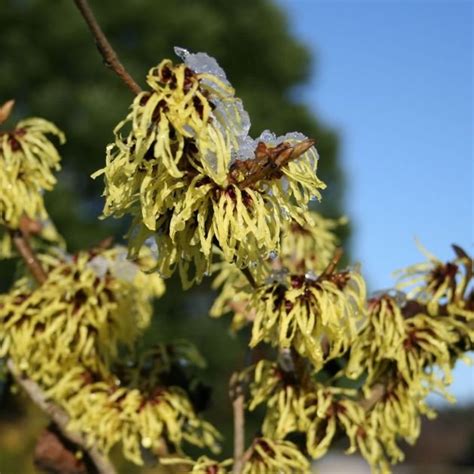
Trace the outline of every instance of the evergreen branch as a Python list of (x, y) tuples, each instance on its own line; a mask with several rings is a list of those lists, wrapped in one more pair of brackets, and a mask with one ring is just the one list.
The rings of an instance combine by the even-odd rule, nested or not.
[(117, 54), (111, 45), (96, 19), (94, 14), (89, 5), (87, 0), (73, 0), (82, 15), (94, 38), (99, 51), (103, 58), (106, 66), (113, 70), (134, 94), (139, 94), (142, 90), (125, 68), (119, 59)]

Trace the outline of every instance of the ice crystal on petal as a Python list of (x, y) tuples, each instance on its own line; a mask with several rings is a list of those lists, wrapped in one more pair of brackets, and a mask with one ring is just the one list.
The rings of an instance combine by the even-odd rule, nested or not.
[(129, 282), (133, 282), (136, 276), (139, 269), (137, 265), (127, 259), (127, 252), (124, 248), (123, 250), (118, 252), (115, 260), (110, 266), (110, 271), (112, 275), (118, 279)]
[(281, 185), (284, 192), (287, 192), (289, 187), (289, 183), (287, 178), (286, 177), (282, 177), (281, 180)]
[(187, 57), (190, 53), (187, 49), (175, 46), (174, 48), (174, 52), (184, 63)]
[(271, 260), (275, 260), (278, 256), (278, 251), (276, 250), (271, 250), (268, 255), (268, 258)]
[(72, 255), (65, 251), (63, 248), (59, 247), (55, 247), (54, 250), (55, 254), (59, 256), (64, 262), (70, 263), (74, 260), (73, 259)]
[(240, 98), (232, 101), (214, 101), (215, 108), (213, 114), (224, 129), (229, 131), (234, 135), (238, 137), (246, 137), (250, 128), (250, 120), (249, 115), (244, 108)]
[(144, 243), (145, 246), (148, 247), (151, 252), (153, 257), (156, 258), (158, 257), (158, 246), (154, 237), (150, 237), (146, 239)]
[(99, 255), (100, 256), (96, 256), (89, 261), (87, 265), (89, 267), (96, 273), (99, 278), (103, 278), (107, 272), (109, 268), (109, 264), (110, 262), (105, 258), (104, 257)]
[[(274, 133), (269, 130), (265, 130), (256, 140), (256, 142), (264, 142), (265, 144), (273, 147), (285, 142), (295, 143), (304, 141), (309, 138), (301, 132), (289, 132), (284, 135), (277, 137)], [(311, 166), (315, 165), (314, 164), (313, 160), (317, 161), (319, 159), (319, 155), (313, 146), (308, 153), (304, 153), (305, 159), (309, 159), (312, 161)]]
[(113, 264), (110, 269), (112, 274), (118, 279), (129, 282), (133, 281), (138, 272), (138, 268), (135, 264), (127, 260), (122, 261), (118, 261)]
[(316, 281), (318, 277), (314, 271), (310, 270), (305, 275), (305, 279), (307, 280)]
[(210, 151), (210, 152), (207, 153), (205, 158), (211, 169), (217, 172), (217, 157), (216, 153)]
[(265, 282), (267, 285), (271, 285), (275, 283), (284, 284), (288, 275), (288, 269), (286, 268), (281, 268), (283, 269), (276, 270), (271, 273), (267, 278)]
[(263, 142), (268, 145), (272, 146), (276, 146), (278, 144), (278, 140), (275, 134), (269, 130), (264, 130), (261, 134), (256, 140), (256, 142)]
[(193, 127), (189, 125), (185, 125), (183, 128), (191, 137), (195, 137), (196, 136), (196, 132)]
[(407, 297), (405, 293), (396, 289), (392, 288), (390, 289), (385, 289), (376, 291), (371, 294), (371, 298), (375, 299), (380, 298), (384, 296), (388, 296), (392, 298), (399, 307), (403, 307), (406, 302)]
[(255, 151), (257, 144), (257, 142), (249, 136), (244, 136), (238, 137), (238, 147), (237, 151), (233, 153), (232, 162), (237, 159), (243, 161), (255, 158)]
[(217, 62), (216, 59), (203, 52), (191, 53), (187, 50), (176, 46), (174, 49), (175, 54), (182, 59), (185, 64), (196, 73), (203, 73), (212, 74), (219, 78), (225, 82), (228, 82), (224, 71)]
[(278, 142), (281, 143), (285, 141), (303, 141), (307, 139), (308, 137), (302, 133), (300, 132), (289, 132), (282, 136), (278, 137)]
[(288, 208), (284, 206), (281, 206), (280, 210), (282, 215), (283, 219), (288, 220), (292, 217), (291, 216)]
[(295, 367), (292, 355), (291, 354), (291, 350), (287, 348), (286, 348), (279, 350), (278, 358), (278, 362), (280, 366), (283, 370), (287, 372), (291, 372), (295, 370)]

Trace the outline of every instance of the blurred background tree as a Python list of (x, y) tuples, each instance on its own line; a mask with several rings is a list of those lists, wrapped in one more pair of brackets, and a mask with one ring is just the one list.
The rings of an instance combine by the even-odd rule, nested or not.
[[(71, 0), (4, 0), (0, 8), (0, 93), (4, 101), (13, 97), (16, 101), (14, 120), (26, 116), (41, 116), (56, 123), (67, 135), (67, 144), (61, 148), (63, 163), (58, 185), (47, 197), (47, 207), (54, 222), (66, 239), (70, 251), (89, 246), (112, 234), (120, 241), (126, 227), (124, 221), (98, 221), (103, 202), (100, 197), (103, 187), (102, 180), (93, 181), (89, 175), (103, 165), (105, 145), (112, 140), (112, 129), (125, 114), (133, 97), (116, 76), (105, 68), (86, 27)], [(265, 126), (278, 134), (296, 130), (316, 139), (321, 158), (319, 176), (329, 185), (318, 208), (325, 215), (334, 217), (342, 214), (343, 180), (337, 157), (338, 140), (336, 134), (317, 120), (307, 106), (298, 100), (298, 90), (308, 78), (312, 59), (307, 48), (292, 35), (283, 12), (270, 0), (135, 0), (127, 2), (93, 2), (92, 6), (104, 30), (132, 76), (142, 85), (148, 69), (166, 57), (174, 58), (173, 46), (178, 45), (195, 52), (204, 51), (215, 57), (227, 73), (252, 118), (251, 135), (258, 136)], [(206, 416), (211, 422), (220, 421), (217, 425), (231, 427), (231, 409), (227, 394), (227, 383), (230, 373), (241, 364), (238, 356), (246, 345), (236, 338), (225, 337), (227, 321), (211, 321), (207, 314), (212, 296), (207, 284), (186, 293), (183, 299), (179, 283), (171, 280), (166, 298), (159, 300), (155, 322), (145, 338), (147, 343), (169, 339), (188, 338), (198, 346), (208, 361), (208, 369), (202, 376), (216, 387)], [(25, 471), (32, 458), (17, 452), (9, 462), (10, 470), (0, 464), (1, 472)], [(0, 287), (7, 289), (14, 269), (2, 263), (0, 267)], [(15, 402), (4, 385), (2, 404), (3, 420)], [(31, 449), (32, 442), (25, 442), (24, 434), (19, 437), (22, 450)], [(36, 431), (27, 425), (22, 424), (22, 431)], [(0, 446), (13, 441), (0, 438)], [(347, 231), (340, 235), (347, 241)], [(31, 426), (39, 427), (36, 420)]]

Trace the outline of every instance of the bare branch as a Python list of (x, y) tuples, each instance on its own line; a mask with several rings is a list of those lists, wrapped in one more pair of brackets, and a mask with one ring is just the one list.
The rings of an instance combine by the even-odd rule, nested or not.
[(47, 278), (47, 275), (43, 268), (41, 264), (30, 245), (27, 234), (21, 231), (11, 231), (11, 235), (15, 246), (18, 252), (24, 261), (30, 272), (37, 282), (41, 284), (45, 282)]
[(230, 395), (232, 400), (234, 423), (234, 455), (233, 474), (240, 474), (242, 470), (244, 462), (245, 432), (244, 398), (243, 388), (240, 380), (238, 380), (238, 376), (236, 372), (232, 377), (230, 383)]
[(86, 440), (83, 435), (67, 430), (67, 425), (69, 421), (68, 416), (64, 410), (49, 400), (47, 398), (42, 390), (36, 382), (22, 375), (12, 360), (10, 358), (7, 362), (7, 367), (14, 378), (17, 384), (23, 388), (35, 404), (41, 408), (52, 420), (57, 426), (61, 432), (67, 439), (76, 444), (87, 453), (95, 465), (100, 474), (116, 474), (115, 469), (106, 456), (102, 454), (94, 447), (89, 447)]
[(119, 59), (118, 56), (105, 35), (97, 21), (93, 12), (89, 5), (87, 0), (73, 0), (81, 13), (91, 32), (95, 40), (95, 42), (103, 58), (106, 65), (114, 71), (134, 94), (139, 94), (142, 90), (141, 88), (127, 71)]

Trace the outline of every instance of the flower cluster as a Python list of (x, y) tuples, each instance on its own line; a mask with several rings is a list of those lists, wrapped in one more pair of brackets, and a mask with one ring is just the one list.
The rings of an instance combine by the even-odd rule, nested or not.
[[(259, 288), (269, 284), (285, 282), (290, 274), (297, 275), (303, 275), (314, 280), (326, 269), (335, 253), (338, 241), (334, 231), (344, 220), (337, 221), (325, 218), (314, 212), (301, 213), (298, 222), (294, 220), (287, 220), (283, 222), (280, 253), (275, 250), (269, 253), (268, 258), (249, 270)], [(255, 310), (252, 304), (252, 299), (254, 291), (249, 282), (239, 269), (232, 265), (224, 262), (216, 265), (213, 269), (219, 271), (213, 283), (214, 288), (222, 287), (219, 294), (214, 303), (210, 313), (211, 317), (219, 317), (229, 312), (234, 312), (232, 327), (234, 331), (255, 320)]]
[[(330, 220), (308, 210), (309, 204), (325, 186), (316, 175), (318, 156), (312, 140), (295, 131), (279, 137), (266, 130), (256, 139), (249, 137), (250, 118), (218, 63), (204, 53), (192, 54), (178, 47), (179, 65), (165, 59), (146, 76), (149, 89), (137, 95), (126, 118), (115, 127), (115, 141), (107, 147), (105, 167), (94, 175), (105, 175), (105, 216), (132, 216), (128, 248), (101, 246), (72, 255), (66, 254), (62, 240), (47, 217), (41, 193), (54, 185), (53, 171), (59, 167), (59, 155), (47, 135), (63, 136), (55, 126), (41, 119), (22, 120), (12, 131), (0, 133), (0, 224), (5, 228), (0, 237), (0, 258), (12, 257), (14, 242), (29, 267), (37, 264), (30, 247), (39, 250), (40, 286), (24, 275), (0, 298), (0, 357), (9, 358), (19, 372), (35, 382), (48, 398), (67, 412), (70, 430), (83, 434), (88, 444), (104, 454), (120, 443), (126, 458), (143, 465), (145, 455), (161, 456), (163, 464), (177, 464), (192, 473), (225, 474), (232, 467), (241, 474), (309, 472), (309, 460), (323, 457), (342, 434), (348, 442), (347, 454), (359, 452), (376, 472), (390, 472), (390, 464), (403, 460), (399, 439), (412, 443), (419, 437), (421, 415), (435, 416), (425, 399), (433, 391), (446, 396), (453, 365), (474, 347), (474, 274), (472, 257), (454, 244), (455, 260), (445, 263), (428, 254), (428, 262), (405, 270), (398, 290), (380, 291), (367, 299), (364, 279), (356, 268), (338, 269), (342, 253), (334, 230), (345, 220)], [(210, 312), (214, 318), (233, 311), (233, 331), (251, 325), (250, 348), (261, 347), (260, 358), (275, 354), (274, 361), (263, 358), (231, 379), (239, 385), (233, 410), (245, 407), (251, 411), (263, 405), (266, 410), (260, 433), (239, 456), (240, 442), (236, 444), (236, 459), (219, 461), (202, 456), (193, 461), (184, 454), (186, 443), (218, 453), (220, 434), (199, 414), (208, 400), (208, 389), (194, 375), (205, 363), (195, 347), (181, 340), (141, 348), (138, 341), (152, 318), (152, 300), (164, 294), (163, 278), (178, 269), (184, 288), (217, 271), (213, 287), (222, 289)], [(0, 107), (0, 125), (10, 113), (12, 102)], [(57, 245), (53, 250), (44, 248), (46, 243)]]
[[(120, 366), (102, 378), (79, 367), (66, 373), (48, 393), (63, 406), (71, 418), (70, 429), (85, 433), (89, 443), (106, 453), (116, 444), (122, 443), (124, 456), (139, 466), (143, 463), (143, 453), (146, 449), (152, 454), (159, 455), (166, 451), (166, 442), (179, 451), (184, 441), (201, 448), (207, 447), (216, 452), (220, 449), (218, 443), (220, 436), (213, 426), (200, 418), (186, 390), (168, 382), (172, 373), (169, 366), (159, 364), (154, 358), (149, 358), (145, 364), (128, 367), (125, 372)], [(179, 363), (192, 364), (192, 360), (181, 358)], [(171, 343), (168, 347), (168, 358), (175, 347)], [(155, 365), (150, 367), (152, 361)]]
[(352, 453), (358, 450), (373, 466), (383, 466), (387, 464), (384, 458), (379, 432), (360, 402), (357, 390), (332, 386), (315, 381), (315, 372), (308, 371), (306, 366), (302, 372), (301, 366), (289, 370), (276, 363), (262, 360), (253, 369), (250, 391), (250, 400), (249, 409), (252, 410), (262, 404), (266, 404), (266, 415), (262, 428), (265, 436), (281, 440), (293, 433), (299, 432), (305, 435), (307, 452), (314, 459), (321, 458), (326, 454), (334, 440), (342, 433), (349, 439), (350, 443), (347, 453)]
[[(242, 470), (242, 474), (264, 474), (274, 472), (285, 474), (302, 473), (310, 473), (310, 465), (306, 457), (302, 454), (297, 446), (291, 442), (264, 437), (259, 437), (254, 439), (244, 456)], [(182, 468), (187, 468), (186, 472), (198, 474), (230, 474), (230, 467), (234, 461), (230, 459), (219, 462), (211, 459), (205, 456), (201, 456), (195, 461), (188, 458), (183, 458), (165, 457), (160, 460), (163, 465), (177, 465)]]
[(142, 272), (154, 266), (153, 258), (145, 251), (133, 264), (126, 259), (127, 249), (117, 247), (109, 249), (93, 249), (70, 256), (65, 254), (41, 254), (41, 261), (48, 274), (47, 280), (37, 288), (25, 277), (18, 280), (10, 292), (0, 297), (0, 356), (9, 356), (21, 371), (40, 385), (47, 395), (65, 409), (70, 418), (69, 428), (85, 434), (89, 443), (106, 452), (117, 443), (122, 443), (125, 456), (136, 463), (142, 464), (142, 450), (147, 449), (156, 452), (163, 448), (164, 439), (178, 448), (183, 441), (216, 449), (219, 436), (212, 426), (198, 417), (185, 387), (173, 382), (170, 376), (179, 365), (202, 364), (202, 359), (191, 346), (180, 343), (166, 347), (157, 347), (153, 351), (141, 354), (136, 361), (129, 358), (129, 366), (119, 363), (127, 346), (129, 353), (139, 336), (148, 325), (152, 314), (151, 299), (164, 293), (164, 283), (156, 273), (148, 274)]
[(205, 273), (209, 273), (216, 246), (225, 260), (245, 268), (280, 246), (281, 226), (287, 215), (299, 220), (300, 212), (324, 185), (316, 176), (317, 154), (312, 141), (299, 134), (289, 134), (278, 138), (267, 131), (254, 141), (248, 135), (250, 121), (240, 101), (215, 60), (203, 53), (191, 54), (183, 50), (177, 50), (185, 63), (175, 65), (168, 59), (149, 71), (147, 79), (150, 90), (137, 95), (127, 117), (115, 128), (115, 142), (108, 146), (106, 167), (95, 174), (105, 174), (105, 216), (134, 215), (134, 222), (129, 234), (131, 255), (135, 256), (147, 238), (153, 237), (157, 246), (157, 270), (167, 278), (178, 266), (185, 287), (201, 279)]
[(403, 454), (397, 444), (397, 439), (401, 438), (413, 444), (419, 436), (421, 415), (432, 417), (436, 414), (425, 401), (427, 395), (434, 392), (452, 400), (447, 388), (451, 382), (451, 369), (459, 358), (464, 358), (464, 353), (473, 347), (473, 332), (474, 310), (472, 303), (472, 260), (460, 247), (454, 246), (457, 259), (444, 264), (430, 255), (428, 263), (410, 267), (403, 275), (401, 287), (412, 287), (407, 295), (398, 290), (379, 292), (368, 301), (367, 319), (351, 349), (345, 372), (351, 378), (365, 377), (365, 383), (362, 389), (368, 397), (374, 387), (384, 387), (383, 396), (375, 402), (370, 414), (370, 421), (378, 430), (381, 443), (393, 463), (402, 460)]
[(242, 474), (260, 474), (274, 472), (278, 472), (284, 474), (292, 474), (296, 472), (305, 473), (310, 471), (310, 466), (307, 459), (295, 444), (289, 441), (278, 440), (262, 437), (254, 439), (247, 454), (248, 458), (245, 463), (242, 470)]
[(186, 468), (188, 473), (195, 474), (227, 474), (230, 472), (228, 468), (232, 465), (232, 459), (227, 459), (221, 462), (211, 459), (206, 456), (200, 456), (196, 461), (189, 458), (183, 458), (165, 457), (160, 460), (161, 464), (166, 465), (177, 465), (181, 468)]
[[(42, 255), (42, 261), (48, 272), (47, 282), (37, 288), (32, 287), (31, 281), (25, 277), (17, 281), (9, 294), (2, 295), (0, 315), (3, 333), (1, 351), (2, 355), (8, 353), (18, 362), (21, 368), (31, 373), (33, 377), (45, 377), (44, 384), (49, 385), (64, 368), (68, 360), (84, 362), (91, 370), (99, 370), (117, 355), (119, 344), (131, 344), (148, 324), (152, 312), (151, 298), (164, 293), (163, 281), (156, 275), (145, 275), (138, 266), (125, 260), (126, 253), (122, 247), (102, 251), (98, 249), (79, 253), (71, 257), (66, 255)], [(55, 343), (55, 339), (60, 336), (61, 344)], [(43, 370), (35, 370), (39, 365)]]
[(252, 328), (252, 338), (250, 344), (251, 348), (264, 340), (281, 349), (294, 348), (300, 355), (308, 358), (316, 368), (320, 368), (325, 360), (339, 356), (347, 350), (357, 335), (357, 323), (363, 316), (365, 300), (365, 284), (359, 273), (352, 271), (345, 271), (327, 274), (323, 273), (317, 277), (310, 275), (289, 274), (281, 281), (264, 285), (255, 292), (252, 303), (256, 313)]
[(12, 131), (0, 131), (0, 187), (2, 191), (0, 195), (0, 225), (13, 229), (18, 228), (21, 217), (26, 216), (34, 219), (47, 217), (41, 192), (52, 189), (56, 181), (53, 172), (59, 169), (60, 157), (55, 147), (48, 137), (48, 135), (56, 136), (60, 142), (64, 142), (64, 134), (50, 122), (40, 118), (30, 118), (18, 122)]
[[(437, 392), (450, 399), (446, 389), (451, 381), (451, 367), (472, 345), (472, 323), (474, 316), (472, 301), (472, 260), (460, 247), (455, 247), (457, 259), (447, 263), (432, 260), (430, 264), (412, 267), (404, 275), (403, 284), (411, 286), (413, 290), (407, 295), (398, 290), (376, 292), (365, 305), (360, 299), (356, 310), (349, 313), (356, 322), (354, 326), (345, 326), (341, 333), (354, 335), (335, 352), (336, 362), (329, 364), (331, 357), (317, 359), (309, 353), (308, 346), (297, 344), (306, 326), (299, 326), (301, 315), (295, 316), (286, 324), (275, 316), (274, 309), (286, 301), (293, 290), (303, 288), (311, 295), (304, 286), (308, 278), (291, 283), (291, 276), (284, 274), (290, 281), (282, 290), (283, 297), (278, 298), (277, 288), (281, 281), (268, 288), (263, 284), (255, 293), (260, 301), (271, 300), (260, 310), (258, 301), (249, 301), (247, 311), (253, 310), (253, 329), (262, 332), (267, 324), (268, 335), (258, 339), (277, 346), (280, 354), (278, 362), (262, 360), (242, 374), (243, 380), (250, 380), (249, 411), (263, 404), (267, 411), (262, 427), (263, 435), (273, 440), (283, 440), (295, 433), (305, 434), (307, 453), (314, 459), (324, 456), (334, 441), (343, 433), (350, 443), (347, 453), (359, 452), (370, 464), (375, 472), (390, 472), (390, 464), (403, 460), (403, 453), (398, 444), (400, 439), (413, 444), (419, 436), (421, 416), (434, 417), (436, 412), (426, 403), (427, 394)], [(318, 345), (318, 349), (330, 353), (331, 344), (328, 331), (325, 335), (325, 344)], [(319, 319), (330, 313), (331, 303), (320, 305)], [(346, 376), (355, 381), (348, 385)], [(340, 308), (335, 314), (345, 314)], [(346, 302), (356, 298), (352, 295)]]
[(322, 273), (331, 261), (335, 254), (339, 242), (335, 232), (339, 228), (348, 222), (344, 217), (337, 220), (326, 218), (315, 212), (305, 212), (298, 221), (292, 220), (286, 223), (283, 234), (281, 251), (278, 259), (272, 263), (273, 269), (278, 268), (286, 268), (292, 273), (297, 273), (312, 272), (316, 274)]

